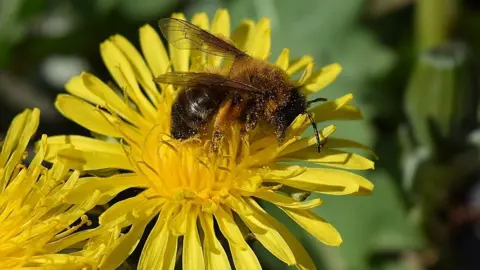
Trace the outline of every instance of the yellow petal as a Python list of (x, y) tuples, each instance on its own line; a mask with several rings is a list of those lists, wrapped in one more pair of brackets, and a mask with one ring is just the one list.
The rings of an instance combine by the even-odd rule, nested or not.
[(253, 174), (244, 170), (242, 174), (240, 174), (236, 176), (240, 178), (238, 179), (244, 179), (244, 181), (235, 181), (234, 185), (234, 189), (235, 189), (240, 192), (245, 192), (250, 195), (252, 193), (256, 191), (262, 183), (262, 177), (259, 175)]
[[(61, 149), (65, 149), (70, 145), (74, 146), (75, 149), (82, 150), (97, 151), (114, 154), (124, 154), (124, 150), (120, 144), (116, 142), (109, 142), (88, 137), (76, 135), (61, 135), (57, 136), (51, 136), (47, 138), (48, 150), (55, 152)], [(47, 157), (49, 157), (48, 152), (47, 153)]]
[(172, 234), (168, 228), (168, 224), (170, 221), (173, 209), (170, 204), (165, 204), (153, 229), (150, 233), (147, 239), (141, 254), (139, 262), (138, 269), (144, 270), (155, 269), (164, 269), (173, 270), (175, 266), (178, 238)]
[(129, 107), (121, 97), (99, 79), (93, 75), (88, 73), (82, 73), (81, 78), (85, 87), (89, 89), (95, 95), (103, 100), (102, 104), (97, 104), (103, 106), (107, 106), (112, 109), (116, 113), (123, 117), (127, 120), (133, 123), (140, 125), (142, 124), (145, 125), (147, 124), (142, 116), (139, 115), (134, 109)]
[(264, 60), (268, 57), (270, 53), (271, 39), (271, 34), (270, 19), (266, 18), (261, 18), (256, 25), (250, 41), (247, 46), (247, 53), (256, 58)]
[(241, 248), (247, 248), (241, 245), (245, 243), (244, 238), (238, 226), (235, 222), (230, 212), (226, 212), (221, 206), (217, 208), (214, 214), (221, 232), (228, 241), (233, 245), (237, 245)]
[(98, 190), (101, 194), (97, 204), (106, 204), (119, 193), (124, 190), (135, 187), (142, 188), (148, 188), (148, 184), (145, 179), (135, 174), (130, 173), (120, 174), (105, 178), (93, 177), (83, 177), (79, 182), (78, 186), (71, 190), (65, 198), (66, 203), (78, 204), (94, 191)]
[(136, 172), (143, 178), (149, 181), (149, 186), (152, 187), (153, 192), (157, 194), (158, 195), (165, 196), (169, 196), (172, 194), (170, 194), (165, 190), (169, 190), (170, 187), (164, 187), (163, 185), (159, 185), (158, 180), (162, 181), (162, 178), (159, 178), (159, 173), (153, 168), (151, 166), (140, 160), (138, 161), (133, 161), (132, 163), (134, 167)]
[[(348, 104), (353, 98), (352, 94), (348, 94), (335, 100), (330, 101), (322, 104), (308, 111), (313, 113), (315, 122), (320, 122), (332, 120), (356, 120), (363, 119), (361, 113), (357, 107)], [(299, 115), (289, 127), (286, 133), (286, 141), (293, 136), (298, 136), (302, 134), (311, 124), (306, 114), (302, 114), (304, 115)]]
[(105, 65), (116, 82), (117, 84), (135, 103), (144, 117), (152, 121), (154, 120), (156, 111), (152, 104), (143, 94), (138, 84), (134, 71), (127, 58), (117, 46), (112, 41), (108, 40), (100, 44), (100, 50), (101, 56)]
[(204, 234), (203, 251), (204, 251), (206, 267), (207, 270), (227, 270), (231, 269), (229, 261), (226, 253), (220, 242), (215, 234), (214, 225), (212, 214), (208, 213), (202, 213), (198, 216), (200, 217), (200, 221)]
[(252, 38), (255, 27), (255, 22), (251, 20), (243, 20), (235, 30), (233, 31), (231, 39), (238, 48), (244, 51), (247, 51), (247, 45), (248, 47)]
[(66, 85), (67, 91), (73, 95), (96, 105), (106, 107), (129, 121), (141, 126), (141, 124), (145, 125), (146, 123), (145, 119), (136, 112), (135, 109), (128, 107), (125, 103), (125, 99), (120, 97), (116, 92), (92, 74), (83, 72), (80, 76), (73, 77)]
[(174, 218), (171, 224), (170, 225), (170, 230), (171, 230), (173, 234), (178, 235), (176, 236), (184, 235), (187, 233), (188, 219), (191, 211), (192, 203), (191, 201), (187, 201), (185, 205), (182, 205), (180, 212)]
[[(98, 199), (100, 196), (100, 192), (96, 191), (92, 191), (89, 196), (85, 197), (83, 201), (78, 204), (71, 207), (68, 211), (64, 212), (63, 211), (64, 218), (69, 219), (70, 219), (69, 223), (72, 223), (77, 220), (83, 215), (90, 210), (96, 205), (98, 204)], [(78, 178), (79, 173), (77, 172), (73, 174), (73, 176)], [(52, 214), (56, 212), (52, 211)]]
[(229, 243), (235, 267), (236, 270), (261, 270), (262, 268), (255, 254), (249, 245), (245, 243), (245, 244), (247, 248), (243, 249), (236, 245), (232, 245)]
[(133, 170), (132, 165), (127, 158), (125, 154), (121, 154), (117, 155), (109, 153), (100, 152), (94, 151), (85, 151), (79, 150), (72, 148), (65, 148), (57, 152), (57, 157), (63, 159), (69, 160), (72, 164), (73, 168), (81, 171), (86, 170), (113, 169), (118, 169)]
[(327, 120), (362, 120), (363, 118), (362, 114), (358, 108), (352, 105), (348, 104), (344, 106), (328, 115), (321, 116), (321, 115), (315, 117), (316, 122), (321, 122)]
[(288, 48), (284, 48), (281, 53), (278, 57), (276, 61), (276, 65), (280, 67), (281, 69), (286, 71), (288, 69), (289, 63), (289, 59), (290, 51)]
[[(304, 71), (299, 81), (298, 80), (298, 84), (303, 86), (310, 78), (312, 74), (314, 66), (315, 65), (314, 62), (312, 62), (308, 64), (304, 70)], [(303, 90), (303, 87), (302, 88)]]
[(114, 204), (102, 213), (99, 218), (99, 225), (105, 225), (121, 219), (126, 220), (127, 218), (127, 214), (131, 212), (136, 208), (143, 208), (146, 204), (148, 199), (140, 193), (139, 195), (120, 201)]
[[(2, 168), (5, 165), (12, 152), (17, 149), (21, 152), (25, 151), (26, 147), (30, 138), (25, 138), (29, 135), (25, 134), (24, 140), (21, 144), (19, 143), (23, 134), (25, 127), (32, 115), (32, 111), (30, 109), (26, 109), (21, 113), (16, 116), (12, 121), (7, 132), (7, 134), (2, 143), (1, 147), (0, 164)], [(36, 113), (39, 117), (39, 111), (37, 108)], [(37, 126), (39, 120), (37, 118)], [(34, 134), (30, 134), (31, 137)]]
[[(317, 143), (316, 136), (312, 136), (307, 138), (298, 139), (289, 143), (286, 143), (279, 149), (280, 153), (279, 152), (278, 157), (283, 156), (290, 153), (298, 151), (305, 148), (310, 147), (314, 145), (317, 146)], [(331, 125), (326, 127), (319, 131), (319, 135), (321, 142), (324, 142), (326, 138), (328, 138), (336, 129), (335, 125)], [(328, 139), (327, 142), (328, 144)]]
[(75, 233), (58, 240), (54, 242), (49, 243), (42, 247), (42, 250), (46, 253), (56, 253), (74, 245), (87, 239), (92, 238), (108, 231), (112, 227), (98, 227), (94, 229), (89, 229), (81, 231)]
[(205, 265), (203, 253), (200, 238), (198, 232), (197, 226), (198, 208), (194, 207), (189, 209), (186, 219), (187, 226), (186, 227), (186, 233), (184, 237), (183, 248), (183, 256), (182, 265), (184, 270), (200, 270), (205, 269)]
[[(47, 135), (43, 134), (42, 135), (40, 139), (35, 145), (35, 150), (34, 148), (35, 155), (30, 163), (30, 166), (37, 166), (41, 165), (45, 158), (47, 146), (48, 146), (47, 139)], [(0, 168), (4, 167), (0, 165)], [(38, 149), (37, 147), (38, 145)]]
[(97, 108), (86, 102), (80, 99), (70, 95), (65, 94), (61, 94), (57, 96), (55, 103), (56, 108), (67, 118), (84, 127), (92, 131), (103, 135), (115, 137), (120, 137), (120, 135), (111, 122), (107, 120), (106, 115), (101, 113)]
[(120, 35), (114, 35), (111, 39), (114, 44), (120, 49), (130, 62), (133, 70), (137, 79), (141, 84), (147, 95), (155, 107), (157, 107), (161, 97), (157, 89), (153, 80), (152, 74), (144, 60), (138, 51), (127, 39)]
[(339, 64), (332, 64), (322, 68), (311, 75), (309, 79), (305, 83), (301, 90), (306, 95), (317, 92), (317, 91), (322, 89), (327, 86), (335, 80), (340, 72), (341, 72), (342, 68)]
[(277, 193), (273, 191), (261, 191), (259, 190), (252, 195), (256, 197), (270, 202), (271, 203), (282, 207), (296, 209), (307, 209), (314, 208), (320, 206), (323, 202), (319, 199), (314, 199), (307, 201), (300, 202), (296, 201), (290, 197)]
[(132, 148), (137, 146), (138, 142), (141, 142), (143, 137), (145, 133), (144, 129), (143, 132), (136, 128), (132, 126), (128, 123), (124, 121), (118, 121), (118, 120), (114, 122), (116, 129), (120, 133), (122, 137)]
[(320, 241), (327, 245), (334, 246), (339, 246), (343, 241), (339, 233), (333, 226), (323, 219), (309, 210), (295, 209), (291, 209), (281, 208), (284, 212), (298, 224), (307, 231), (313, 236)]
[[(209, 20), (208, 16), (206, 12), (198, 12), (200, 13), (195, 13), (191, 20), (192, 24), (193, 24), (201, 28), (208, 31), (209, 27)], [(218, 10), (217, 13), (219, 12)]]
[(321, 104), (317, 106), (310, 110), (309, 111), (315, 114), (327, 114), (339, 109), (340, 108), (346, 105), (352, 101), (354, 97), (353, 98), (353, 94), (349, 93), (341, 97)]
[(378, 156), (374, 153), (372, 149), (371, 149), (367, 146), (357, 142), (351, 140), (338, 138), (328, 138), (327, 144), (324, 146), (327, 148), (332, 148), (330, 149), (339, 148), (347, 148), (362, 149), (367, 151), (373, 155), (377, 160)]
[(311, 126), (311, 124), (307, 114), (301, 114), (300, 116), (299, 114), (287, 129), (285, 133), (285, 141), (289, 140), (295, 136), (300, 136), (307, 128)]
[(249, 150), (251, 155), (252, 154), (257, 153), (257, 152), (262, 151), (269, 145), (274, 144), (278, 142), (278, 139), (274, 136), (267, 136), (260, 139), (254, 140), (251, 142)]
[[(275, 256), (282, 261), (289, 265), (296, 264), (295, 257), (293, 253), (288, 245), (283, 238), (275, 228), (265, 219), (263, 217), (252, 211), (252, 215), (239, 215), (256, 238), (261, 244)], [(251, 208), (244, 200), (243, 202), (247, 208)]]
[(280, 233), (291, 249), (294, 254), (296, 261), (296, 265), (298, 269), (303, 270), (316, 270), (316, 266), (310, 256), (301, 243), (297, 240), (295, 236), (291, 234), (289, 230), (285, 226), (279, 222), (274, 218), (263, 210), (258, 203), (251, 199), (247, 201), (254, 210), (265, 219)]
[(160, 75), (172, 71), (169, 67), (170, 61), (168, 55), (164, 46), (157, 32), (149, 25), (145, 25), (140, 28), (140, 44), (142, 52), (149, 67), (152, 72), (154, 77), (158, 77)]
[[(169, 50), (172, 63), (175, 71), (187, 71), (189, 70), (189, 66), (190, 50), (184, 49), (178, 49), (174, 48), (169, 42)], [(172, 18), (174, 18), (182, 20), (186, 20), (186, 19), (183, 13), (176, 13), (172, 14)]]
[(225, 204), (231, 209), (237, 213), (243, 215), (250, 215), (252, 214), (251, 210), (247, 207), (245, 205), (243, 200), (240, 196), (231, 194), (225, 201)]
[[(82, 136), (71, 135), (61, 136), (52, 136), (47, 138), (47, 143), (48, 145), (46, 153), (45, 160), (49, 161), (53, 161), (57, 156), (57, 154), (60, 150), (72, 148), (83, 151), (89, 151), (107, 153), (118, 158), (123, 158), (125, 163), (129, 161), (125, 156), (125, 152), (120, 143), (113, 143)], [(41, 146), (37, 143), (36, 147)]]
[(296, 177), (302, 174), (307, 171), (308, 167), (302, 167), (295, 165), (290, 165), (282, 163), (277, 163), (271, 165), (263, 176), (266, 179), (283, 179)]
[(274, 142), (269, 144), (263, 145), (264, 147), (260, 150), (256, 151), (255, 153), (250, 155), (248, 159), (243, 161), (240, 165), (239, 168), (244, 168), (242, 167), (248, 168), (253, 165), (256, 164), (265, 164), (272, 160), (276, 158), (276, 151), (278, 147), (278, 141), (272, 137), (273, 138), (269, 138), (276, 141)]
[(4, 142), (2, 147), (2, 151), (0, 157), (0, 167), (5, 169), (3, 177), (0, 177), (0, 182), (2, 190), (4, 190), (13, 172), (18, 165), (20, 161), (24, 156), (24, 153), (31, 138), (38, 128), (40, 116), (40, 111), (37, 109), (29, 110), (25, 110), (14, 118), (9, 128)]
[[(161, 162), (160, 157), (157, 152), (160, 151), (161, 143), (158, 143), (163, 141), (163, 137), (166, 132), (159, 124), (150, 129), (147, 136), (141, 138), (141, 142), (136, 141), (134, 142), (140, 145), (134, 147), (138, 149), (139, 152), (144, 152), (141, 158), (144, 162), (145, 161), (150, 164), (158, 164)], [(144, 151), (144, 149), (147, 149), (152, 146), (156, 146), (158, 151)]]
[[(222, 38), (226, 38), (230, 37), (230, 17), (227, 9), (218, 9), (212, 21), (211, 32), (211, 33)], [(209, 55), (208, 58), (208, 64), (215, 67), (219, 65), (222, 59), (221, 57)]]
[[(267, 182), (274, 182), (305, 190), (334, 195), (339, 195), (363, 193), (371, 192), (374, 188), (373, 184), (362, 176), (343, 170), (320, 168), (309, 168), (301, 174), (291, 178), (285, 177), (281, 174), (276, 173), (276, 171), (271, 171), (270, 175), (266, 175), (264, 181)], [(294, 166), (291, 170), (295, 170)]]
[[(193, 16), (192, 20), (192, 24), (193, 24), (199, 27), (204, 30), (208, 31), (210, 26), (209, 25), (209, 20), (208, 15), (204, 12), (200, 12), (202, 13), (197, 13)], [(207, 54), (201, 51), (193, 50), (194, 51), (191, 51), (192, 67), (193, 66), (199, 65), (197, 66), (202, 67), (206, 64), (207, 58)]]
[(291, 63), (290, 64), (286, 72), (290, 76), (298, 72), (309, 64), (313, 62), (313, 58), (312, 57), (308, 55), (305, 55), (296, 60)]
[[(346, 114), (347, 116), (351, 116), (354, 118), (346, 118), (349, 119), (358, 119), (361, 115), (357, 108), (356, 112), (352, 110), (354, 107), (347, 104), (353, 100), (353, 94), (347, 94), (337, 99), (323, 103), (315, 107), (309, 111), (313, 113), (315, 122), (321, 122), (327, 120), (337, 120), (339, 116), (343, 116)], [(345, 112), (338, 113), (336, 112), (345, 107)]]
[(47, 244), (42, 247), (42, 251), (45, 253), (56, 253), (72, 246), (87, 239), (92, 238), (106, 232), (108, 228), (100, 228), (94, 229), (85, 230), (72, 234), (57, 241), (53, 242)]
[[(90, 257), (83, 254), (73, 253), (69, 253), (67, 254), (52, 254), (36, 255), (32, 257), (28, 258), (28, 262), (29, 266), (20, 268), (2, 267), (4, 269), (49, 269), (89, 269), (97, 268), (97, 266), (99, 258), (94, 257)], [(39, 265), (36, 267), (32, 267), (29, 265)]]
[(67, 92), (71, 94), (87, 101), (96, 105), (100, 105), (103, 106), (105, 105), (105, 101), (100, 98), (95, 94), (90, 91), (90, 89), (86, 88), (81, 77), (81, 75), (77, 76), (75, 76), (68, 81), (65, 86)]
[(339, 150), (329, 149), (323, 149), (319, 154), (316, 146), (312, 146), (283, 156), (278, 160), (287, 160), (304, 161), (327, 166), (341, 168), (356, 170), (365, 170), (374, 169), (374, 162), (362, 156), (355, 154)]
[(121, 236), (117, 241), (116, 245), (106, 254), (100, 266), (101, 269), (117, 269), (127, 258), (134, 250), (139, 241), (143, 234), (148, 223), (153, 219), (154, 215), (149, 216), (145, 216), (141, 217), (135, 219), (135, 222), (126, 234)]

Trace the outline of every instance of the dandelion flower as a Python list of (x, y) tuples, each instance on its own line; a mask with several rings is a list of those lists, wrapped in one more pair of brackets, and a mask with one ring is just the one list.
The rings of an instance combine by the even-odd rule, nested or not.
[[(236, 269), (260, 269), (260, 264), (256, 256), (245, 240), (246, 234), (250, 234), (275, 256), (289, 265), (295, 265), (301, 269), (315, 269), (315, 265), (305, 249), (286, 227), (263, 210), (259, 202), (266, 201), (275, 205), (316, 238), (327, 245), (339, 246), (343, 239), (334, 227), (310, 210), (323, 203), (319, 198), (306, 201), (296, 201), (282, 192), (284, 186), (317, 193), (334, 195), (369, 194), (374, 187), (367, 179), (346, 170), (364, 170), (373, 168), (373, 162), (359, 155), (347, 152), (342, 148), (366, 148), (358, 143), (329, 136), (336, 130), (333, 125), (326, 126), (320, 131), (322, 140), (328, 139), (321, 153), (317, 152), (315, 137), (302, 138), (301, 134), (310, 126), (306, 115), (299, 116), (287, 130), (285, 142), (279, 145), (274, 134), (258, 129), (247, 136), (241, 136), (238, 126), (233, 125), (225, 136), (217, 156), (209, 154), (209, 141), (195, 139), (184, 142), (175, 141), (170, 136), (170, 111), (176, 92), (172, 86), (155, 84), (152, 79), (168, 71), (184, 71), (204, 65), (217, 66), (220, 59), (196, 51), (178, 50), (169, 46), (168, 53), (156, 31), (148, 24), (139, 30), (141, 53), (121, 35), (114, 35), (99, 46), (102, 59), (117, 85), (106, 84), (92, 74), (84, 73), (71, 79), (66, 88), (69, 93), (58, 95), (56, 106), (63, 115), (95, 133), (118, 139), (108, 141), (73, 135), (49, 138), (49, 160), (58, 157), (79, 161), (77, 169), (90, 170), (116, 168), (127, 172), (105, 178), (93, 177), (82, 179), (69, 199), (76, 204), (94, 190), (101, 193), (100, 203), (106, 203), (122, 190), (134, 187), (145, 189), (139, 195), (113, 204), (100, 218), (100, 229), (113, 225), (128, 228), (128, 232), (120, 238), (100, 266), (109, 269), (118, 266), (134, 249), (148, 224), (156, 218), (155, 226), (148, 236), (140, 257), (139, 269), (172, 269), (181, 250), (183, 269), (231, 269), (226, 249), (230, 252)], [(194, 15), (192, 23), (215, 34), (231, 39), (240, 48), (258, 59), (266, 59), (270, 53), (270, 22), (265, 17), (257, 22), (245, 20), (230, 34), (229, 12), (222, 9), (217, 12), (210, 25), (207, 15), (203, 13)], [(314, 64), (311, 57), (305, 56), (293, 61), (289, 60), (289, 50), (285, 48), (274, 63), (291, 75), (303, 72), (299, 82), (305, 95), (312, 94), (331, 83), (341, 70), (340, 65), (333, 64), (314, 71)], [(358, 108), (349, 104), (353, 96), (347, 95), (312, 108), (311, 112), (318, 123), (330, 120), (349, 120), (362, 119)], [(182, 14), (173, 14), (175, 18), (186, 19)], [(303, 164), (294, 166), (291, 161)]]
[(42, 163), (46, 150), (46, 136), (42, 137), (38, 151), (28, 166), (22, 164), (22, 160), (26, 157), (25, 151), (29, 141), (36, 131), (39, 121), (39, 109), (26, 110), (17, 116), (12, 122), (5, 139), (1, 145), (0, 162), (0, 269), (8, 269), (24, 267), (34, 267), (54, 269), (81, 269), (87, 267), (95, 268), (101, 261), (103, 253), (117, 236), (106, 234), (99, 236), (84, 244), (84, 249), (80, 251), (58, 254), (62, 249), (58, 249), (59, 244), (69, 248), (75, 242), (65, 245), (63, 238), (74, 234), (83, 225), (89, 223), (85, 212), (95, 206), (99, 197), (99, 191), (85, 197), (83, 203), (76, 205), (66, 204), (64, 200), (71, 188), (75, 186), (79, 178), (79, 171), (69, 172), (67, 162), (56, 161), (50, 169), (43, 167)]

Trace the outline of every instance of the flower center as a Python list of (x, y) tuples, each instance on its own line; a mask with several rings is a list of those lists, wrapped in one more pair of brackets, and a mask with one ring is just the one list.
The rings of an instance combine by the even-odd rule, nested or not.
[(241, 138), (239, 128), (236, 127), (226, 134), (217, 152), (211, 152), (210, 147), (210, 141), (204, 142), (198, 139), (193, 139), (185, 141), (178, 141), (150, 132), (155, 139), (147, 138), (143, 153), (137, 163), (141, 173), (150, 181), (152, 188), (157, 195), (161, 197), (176, 200), (190, 200), (202, 204), (213, 201), (217, 203), (228, 197), (232, 189), (247, 184), (252, 181), (259, 182), (257, 177), (247, 168), (238, 165), (249, 155), (249, 143)]

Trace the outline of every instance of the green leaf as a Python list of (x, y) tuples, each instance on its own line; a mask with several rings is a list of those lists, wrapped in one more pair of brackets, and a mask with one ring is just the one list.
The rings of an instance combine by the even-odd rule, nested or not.
[(416, 3), (415, 8), (416, 18), (415, 22), (417, 38), (417, 45), (420, 52), (442, 44), (448, 40), (451, 29), (451, 25), (454, 24), (455, 17), (458, 16), (459, 6), (459, 1), (423, 0)]

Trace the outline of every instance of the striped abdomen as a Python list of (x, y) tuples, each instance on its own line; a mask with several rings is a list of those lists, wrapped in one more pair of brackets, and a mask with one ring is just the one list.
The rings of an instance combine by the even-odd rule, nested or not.
[(215, 114), (226, 96), (225, 92), (209, 88), (188, 88), (179, 93), (172, 107), (171, 122), (171, 134), (176, 139), (187, 139), (199, 133), (205, 127)]

